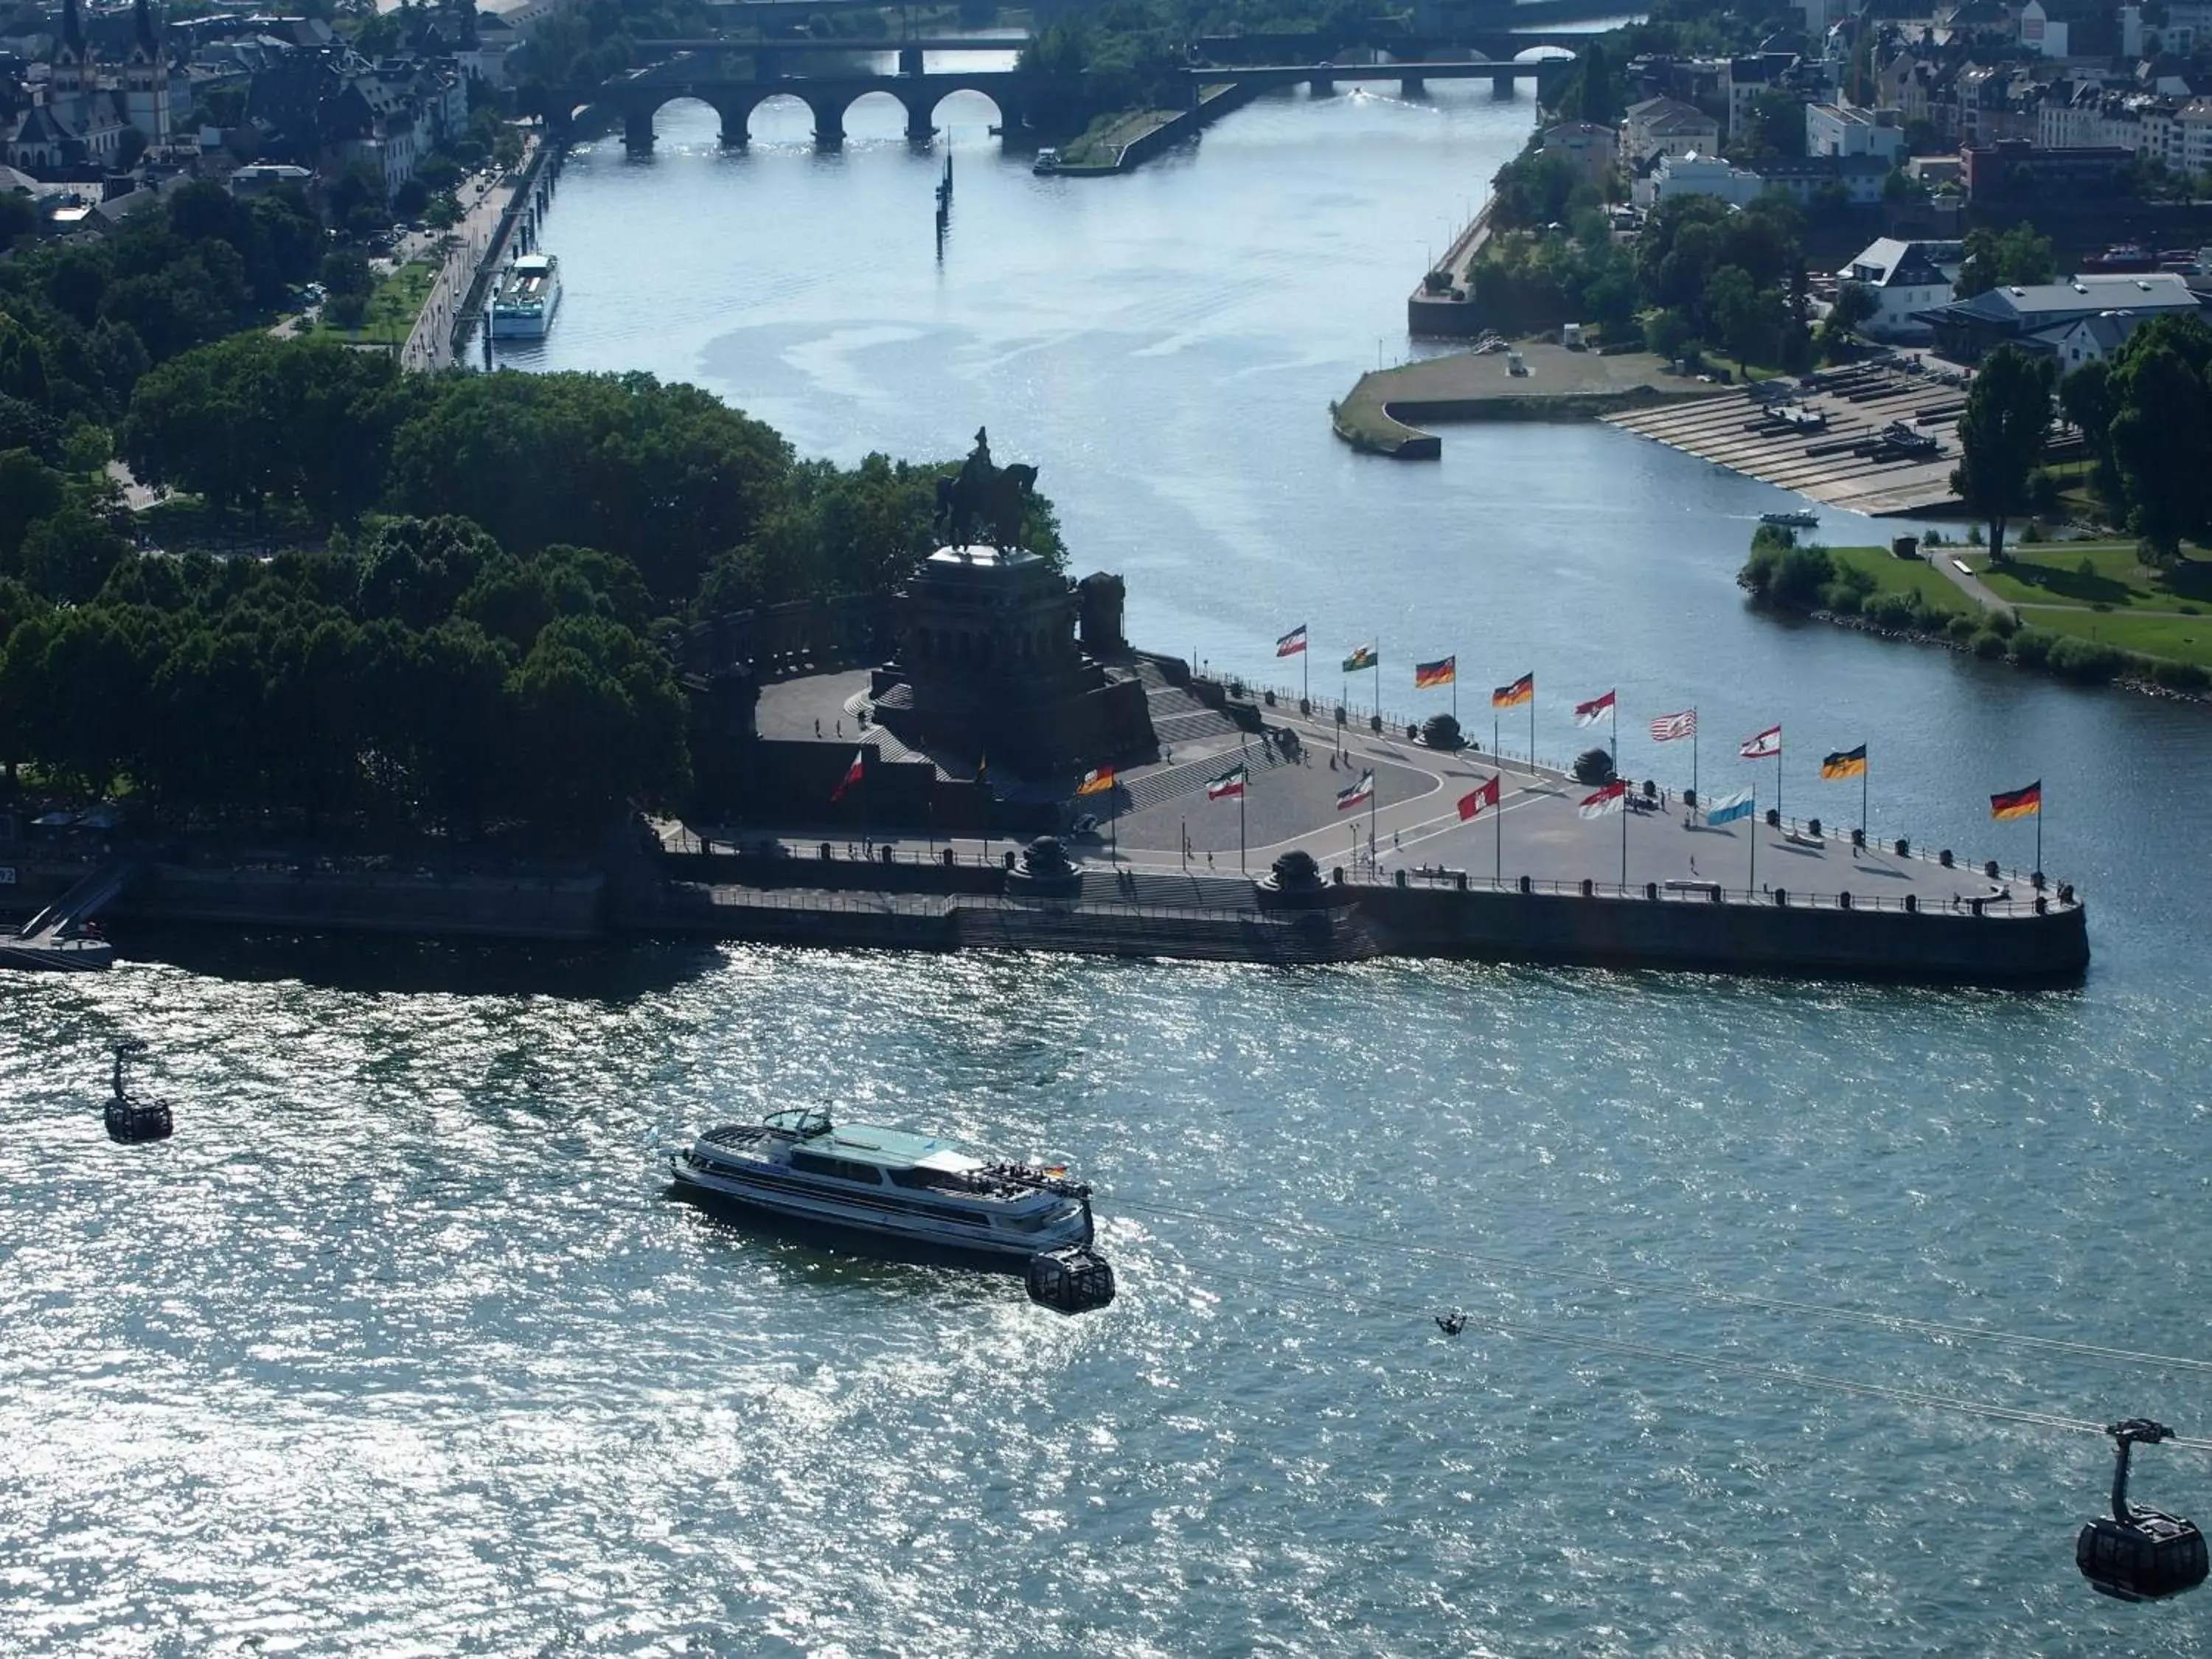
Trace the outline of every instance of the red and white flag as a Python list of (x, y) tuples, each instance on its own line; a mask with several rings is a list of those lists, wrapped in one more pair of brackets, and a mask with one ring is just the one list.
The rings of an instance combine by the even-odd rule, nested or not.
[(1457, 803), (1458, 816), (1462, 822), (1471, 820), (1485, 811), (1496, 809), (1499, 805), (1501, 796), (1501, 777), (1495, 775), (1474, 791), (1461, 798)]
[(833, 805), (849, 789), (862, 781), (864, 765), (864, 751), (857, 750), (849, 767), (830, 795), (830, 799)]
[(1668, 742), (1693, 736), (1697, 730), (1697, 713), (1693, 708), (1662, 715), (1654, 720), (1650, 725), (1651, 738), (1656, 742)]
[(1614, 710), (1616, 701), (1615, 690), (1610, 690), (1596, 698), (1577, 704), (1574, 711), (1576, 722), (1578, 726), (1588, 726), (1595, 724)]
[(1582, 800), (1578, 807), (1579, 816), (1585, 819), (1593, 819), (1625, 811), (1628, 785), (1625, 780), (1615, 779)]
[(1753, 760), (1778, 757), (1782, 752), (1782, 727), (1778, 724), (1744, 741), (1739, 751), (1742, 758)]

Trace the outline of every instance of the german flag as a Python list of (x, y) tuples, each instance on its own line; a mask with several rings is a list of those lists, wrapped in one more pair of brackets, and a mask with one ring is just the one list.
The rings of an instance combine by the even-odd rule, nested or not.
[(1416, 690), (1450, 684), (1455, 683), (1455, 655), (1432, 662), (1415, 664), (1413, 672), (1413, 684)]
[(2039, 780), (2026, 787), (2014, 791), (1993, 794), (1990, 798), (1990, 817), (2003, 820), (2039, 815), (2041, 791)]
[(1521, 677), (1511, 684), (1493, 689), (1491, 698), (1493, 708), (1500, 709), (1515, 707), (1532, 702), (1534, 695), (1534, 672)]
[(1116, 774), (1114, 768), (1106, 767), (1093, 769), (1085, 774), (1074, 792), (1077, 796), (1086, 796), (1112, 790), (1116, 785)]
[(1841, 779), (1863, 775), (1867, 770), (1867, 745), (1863, 744), (1850, 750), (1832, 752), (1826, 756), (1821, 763), (1820, 775), (1825, 779)]

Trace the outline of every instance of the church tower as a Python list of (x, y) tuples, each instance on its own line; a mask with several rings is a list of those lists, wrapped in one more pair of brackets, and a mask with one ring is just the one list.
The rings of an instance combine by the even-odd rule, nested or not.
[(96, 79), (85, 39), (78, 0), (64, 0), (61, 34), (53, 51), (50, 97), (58, 113), (75, 118), (96, 88)]
[[(126, 124), (143, 135), (150, 149), (159, 149), (167, 145), (171, 137), (171, 108), (167, 65), (148, 0), (134, 0), (134, 39), (124, 70)], [(76, 0), (68, 0), (73, 9)]]

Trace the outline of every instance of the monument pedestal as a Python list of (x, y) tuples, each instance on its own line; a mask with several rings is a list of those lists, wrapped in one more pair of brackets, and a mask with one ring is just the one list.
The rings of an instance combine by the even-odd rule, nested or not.
[(987, 758), (993, 767), (1041, 781), (1156, 750), (1144, 685), (1132, 675), (1109, 671), (1085, 653), (1076, 640), (1079, 591), (1034, 553), (981, 546), (939, 549), (925, 562), (895, 603), (897, 660), (875, 672), (872, 686), (878, 719), (908, 744)]

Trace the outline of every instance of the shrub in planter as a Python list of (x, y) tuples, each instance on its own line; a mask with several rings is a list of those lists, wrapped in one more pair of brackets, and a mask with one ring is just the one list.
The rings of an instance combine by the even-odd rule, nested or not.
[(1449, 713), (1439, 713), (1428, 718), (1421, 726), (1421, 739), (1428, 747), (1441, 750), (1456, 750), (1464, 745), (1463, 733), (1455, 718)]

